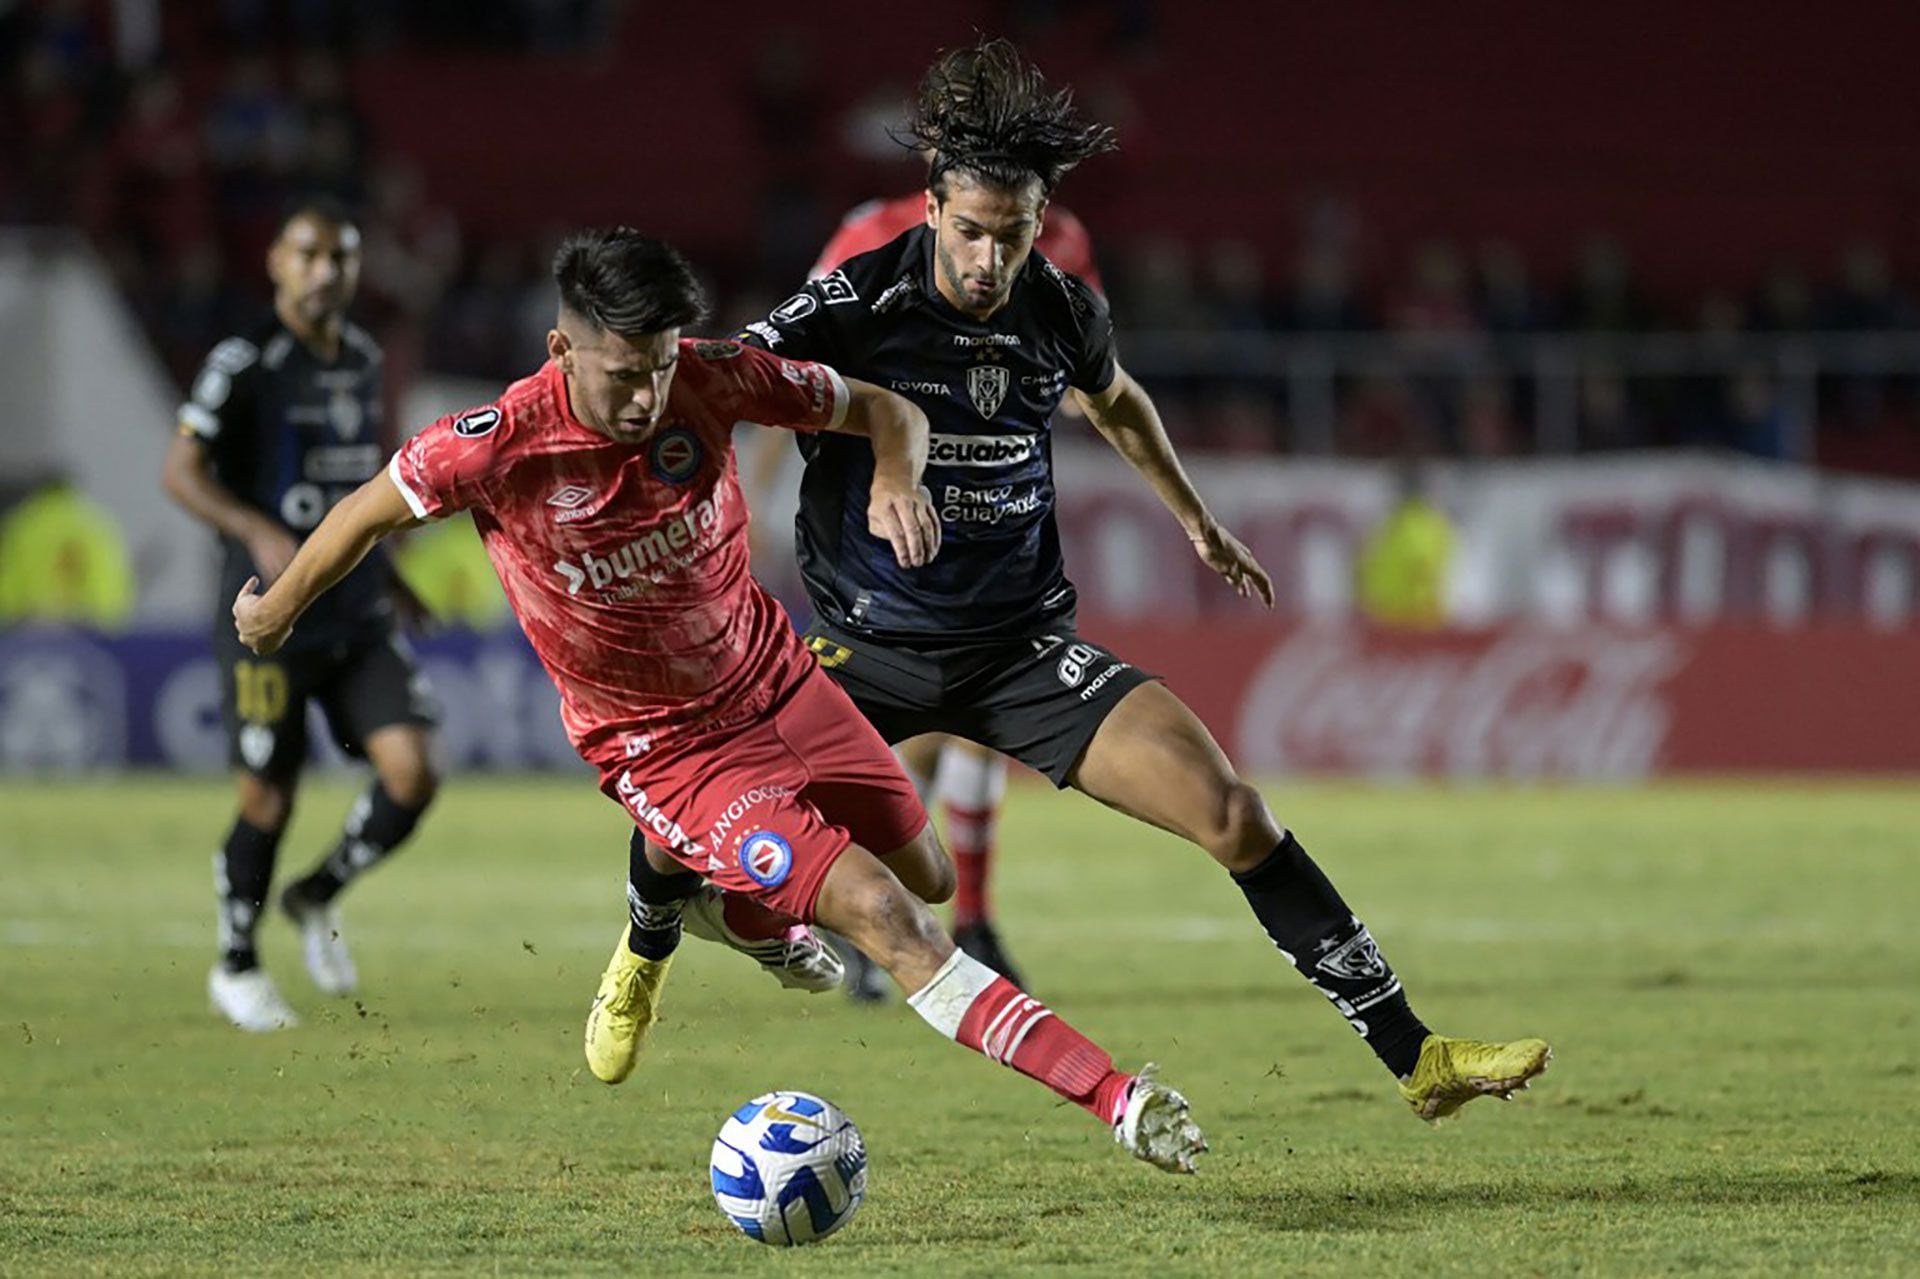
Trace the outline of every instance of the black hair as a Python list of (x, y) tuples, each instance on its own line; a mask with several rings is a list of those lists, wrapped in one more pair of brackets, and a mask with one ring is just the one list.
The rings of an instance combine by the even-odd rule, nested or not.
[(557, 250), (552, 267), (562, 306), (602, 331), (629, 337), (696, 325), (708, 316), (707, 296), (686, 259), (671, 246), (626, 226), (588, 230), (568, 236)]
[(274, 240), (278, 239), (285, 234), (290, 224), (299, 218), (309, 217), (340, 227), (359, 227), (359, 219), (351, 208), (341, 199), (325, 193), (313, 192), (296, 194), (282, 203), (275, 227)]
[(1049, 196), (1063, 176), (1084, 159), (1118, 148), (1113, 128), (1081, 119), (1069, 89), (1052, 90), (1039, 70), (1007, 39), (994, 39), (942, 53), (921, 81), (911, 118), (895, 140), (931, 154), (928, 185), (939, 200), (947, 198), (946, 177), (955, 170), (996, 187), (1019, 188), (1036, 178)]

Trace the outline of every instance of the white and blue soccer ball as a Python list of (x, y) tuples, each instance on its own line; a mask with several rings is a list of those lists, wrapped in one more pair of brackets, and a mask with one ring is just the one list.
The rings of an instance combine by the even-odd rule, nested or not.
[(786, 1090), (761, 1095), (737, 1109), (724, 1124), (712, 1148), (709, 1179), (718, 1205), (744, 1234), (769, 1245), (792, 1246), (817, 1242), (848, 1224), (864, 1199), (868, 1160), (860, 1132), (850, 1119), (830, 1102), (808, 1093)]

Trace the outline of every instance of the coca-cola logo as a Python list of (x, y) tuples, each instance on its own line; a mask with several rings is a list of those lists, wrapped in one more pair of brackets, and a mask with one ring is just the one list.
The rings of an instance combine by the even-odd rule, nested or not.
[(1516, 631), (1415, 646), (1345, 629), (1310, 628), (1297, 633), (1270, 656), (1256, 674), (1244, 702), (1237, 745), (1244, 764), (1254, 770), (1358, 772), (1378, 776), (1434, 775), (1514, 778), (1638, 779), (1649, 775), (1659, 762), (1672, 718), (1666, 684), (1691, 656), (1686, 641), (1677, 634)]

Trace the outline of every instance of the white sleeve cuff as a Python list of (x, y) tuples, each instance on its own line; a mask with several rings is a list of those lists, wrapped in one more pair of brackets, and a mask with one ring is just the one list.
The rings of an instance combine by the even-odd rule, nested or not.
[(191, 401), (180, 406), (177, 416), (179, 423), (192, 433), (202, 439), (211, 440), (218, 436), (220, 427), (218, 417)]
[(850, 393), (843, 377), (830, 366), (822, 364), (821, 367), (828, 376), (834, 395), (834, 407), (832, 417), (826, 428), (830, 430), (841, 428), (845, 420), (850, 406)]
[(391, 458), (386, 469), (389, 477), (402, 496), (415, 518), (425, 520), (432, 518), (422, 500), (407, 483), (402, 476), (400, 468), (400, 454), (397, 450)]

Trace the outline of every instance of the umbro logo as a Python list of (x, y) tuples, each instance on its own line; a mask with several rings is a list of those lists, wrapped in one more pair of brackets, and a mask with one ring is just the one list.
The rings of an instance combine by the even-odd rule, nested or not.
[(554, 518), (556, 523), (566, 523), (584, 518), (591, 513), (581, 508), (595, 497), (595, 490), (576, 484), (567, 484), (548, 497), (547, 504), (558, 509)]

